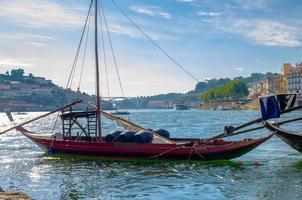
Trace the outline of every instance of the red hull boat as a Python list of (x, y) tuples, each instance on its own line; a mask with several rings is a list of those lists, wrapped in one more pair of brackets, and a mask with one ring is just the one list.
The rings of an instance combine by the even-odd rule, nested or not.
[[(90, 20), (93, 16), (92, 7), (94, 3), (94, 38), (96, 81), (96, 106), (84, 101), (77, 101), (59, 109), (18, 125), (4, 132), (6, 132), (15, 128), (42, 148), (51, 153), (63, 153), (79, 155), (99, 156), (100, 157), (135, 159), (156, 159), (179, 160), (203, 160), (232, 159), (240, 156), (252, 150), (270, 138), (272, 135), (257, 139), (246, 139), (239, 141), (226, 141), (222, 139), (172, 138), (167, 135), (140, 126), (126, 119), (105, 112), (101, 110), (101, 105), (98, 48), (98, 20), (103, 19), (111, 46), (111, 41), (104, 11), (103, 12), (102, 1), (96, 0), (92, 0), (88, 12), (78, 49), (67, 85), (71, 88), (71, 84), (77, 63), (81, 63), (83, 69), (90, 24)], [(58, 133), (50, 135), (42, 134), (36, 134), (22, 127), (27, 124), (57, 112), (61, 112), (60, 116), (62, 123), (62, 133)], [(103, 137), (102, 128), (102, 116), (110, 120), (116, 121), (117, 126), (123, 126), (125, 130), (117, 135), (111, 135), (115, 139), (109, 140)], [(89, 105), (84, 111), (80, 111), (77, 107), (75, 112), (72, 108), (78, 104), (83, 102)], [(82, 62), (78, 62), (79, 52), (84, 52), (83, 58)], [(132, 140), (120, 140), (124, 137), (127, 138), (131, 132)], [(7, 112), (9, 119), (13, 121), (11, 114)], [(85, 36), (86, 38), (86, 45), (82, 43)], [(119, 10), (121, 10), (114, 1), (113, 1)], [(224, 133), (221, 137), (227, 137)], [(85, 50), (80, 51), (82, 46)], [(152, 38), (148, 37), (149, 41)]]
[(232, 159), (240, 156), (252, 150), (270, 138), (272, 135), (257, 139), (246, 139), (239, 141), (226, 141), (221, 139), (210, 141), (204, 141), (199, 139), (179, 138), (170, 139), (176, 143), (170, 144), (140, 143), (125, 143), (115, 142), (93, 141), (80, 141), (61, 139), (54, 135), (36, 134), (27, 130), (22, 127), (18, 127), (19, 131), (38, 145), (43, 149), (49, 152), (56, 153), (62, 153), (93, 156), (113, 158), (140, 159), (150, 160), (154, 159), (175, 160), (215, 160)]

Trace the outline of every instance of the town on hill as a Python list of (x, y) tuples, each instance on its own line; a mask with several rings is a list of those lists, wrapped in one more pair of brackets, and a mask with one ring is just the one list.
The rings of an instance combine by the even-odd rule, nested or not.
[[(194, 90), (189, 91), (186, 93), (174, 93), (162, 94), (151, 96), (143, 96), (115, 101), (102, 101), (102, 108), (108, 110), (117, 108), (122, 109), (162, 109), (171, 108), (175, 105), (180, 104), (191, 108), (212, 109), (216, 109), (220, 107), (230, 109), (254, 109), (258, 108), (257, 100), (259, 96), (278, 93), (301, 93), (302, 87), (302, 63), (293, 66), (287, 63), (282, 65), (281, 69), (281, 73), (273, 73), (269, 72), (264, 74), (260, 73), (253, 73), (248, 77), (223, 78), (206, 80), (202, 82), (197, 83)], [(79, 91), (74, 91), (69, 88), (65, 89), (57, 85), (43, 77), (37, 77), (30, 73), (26, 76), (23, 69), (13, 69), (4, 74), (0, 74), (0, 110), (11, 107), (13, 111), (45, 111), (52, 110), (65, 104), (76, 100), (83, 99), (91, 102), (95, 101), (95, 97)]]
[[(0, 110), (10, 107), (14, 111), (47, 111), (52, 110), (68, 103), (81, 99), (93, 102), (95, 100), (95, 96), (91, 96), (85, 93), (73, 91), (70, 89), (65, 89), (56, 85), (50, 80), (43, 77), (37, 77), (30, 73), (26, 76), (23, 69), (13, 69), (9, 72), (8, 70), (5, 74), (0, 74)], [(112, 109), (112, 104), (106, 101), (102, 101), (102, 105), (104, 109)]]
[[(262, 73), (253, 73), (248, 77), (236, 77), (232, 79), (228, 78), (210, 79), (196, 84), (195, 89), (183, 94), (184, 93), (173, 93), (156, 95), (154, 96), (140, 97), (134, 101), (127, 100), (116, 102), (119, 107), (126, 108), (171, 108), (176, 104), (184, 104), (191, 108), (212, 109), (222, 108), (231, 109), (258, 109), (258, 97), (278, 93), (296, 93), (300, 94), (302, 89), (302, 63), (299, 63), (294, 66), (288, 63), (284, 63), (281, 67), (280, 73), (274, 73), (268, 72), (264, 74)], [(298, 104), (300, 101), (298, 98)], [(136, 104), (135, 102), (140, 102)]]

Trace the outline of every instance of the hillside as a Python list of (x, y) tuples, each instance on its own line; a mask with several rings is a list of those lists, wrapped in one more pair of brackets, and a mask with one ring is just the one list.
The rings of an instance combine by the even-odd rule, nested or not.
[[(85, 93), (72, 91), (70, 88), (65, 89), (58, 86), (51, 81), (43, 77), (37, 77), (32, 74), (25, 75), (24, 70), (22, 69), (14, 69), (4, 74), (0, 74), (0, 110), (3, 110), (4, 108), (11, 107), (13, 111), (45, 111), (52, 110), (63, 105), (76, 100), (83, 99), (89, 101), (95, 101), (95, 96), (91, 96)], [(102, 101), (103, 107), (108, 109), (112, 109), (112, 104), (108, 102)]]
[(117, 103), (120, 108), (168, 108), (176, 104), (180, 103), (189, 104), (193, 102), (195, 104), (200, 101), (200, 94), (205, 92), (213, 88), (221, 86), (228, 83), (233, 80), (239, 80), (248, 86), (252, 86), (265, 79), (272, 76), (277, 75), (277, 73), (266, 72), (265, 74), (261, 73), (253, 73), (247, 77), (236, 77), (233, 79), (227, 78), (211, 79), (197, 83), (195, 89), (183, 94), (181, 93), (173, 93), (154, 95), (155, 96), (140, 97), (139, 100), (140, 101), (139, 105), (134, 105), (134, 103), (128, 100), (122, 101)]

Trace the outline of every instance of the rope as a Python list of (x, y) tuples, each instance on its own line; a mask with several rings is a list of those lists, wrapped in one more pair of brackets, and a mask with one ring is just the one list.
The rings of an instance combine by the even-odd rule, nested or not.
[(80, 77), (78, 87), (79, 89), (81, 85), (83, 72), (85, 60), (86, 56), (87, 48), (88, 41), (90, 29), (91, 19), (91, 14), (89, 14), (88, 29), (87, 28), (86, 38), (83, 57), (81, 68)]
[(75, 58), (74, 59), (70, 74), (69, 73), (69, 77), (66, 85), (66, 90), (70, 84), (70, 87), (72, 82), (76, 66), (79, 54), (81, 45), (82, 45), (83, 38), (86, 30), (88, 19), (90, 15), (91, 10), (93, 2), (93, 0), (91, 0), (90, 6), (88, 11), (84, 26), (78, 46)]
[(119, 6), (118, 5), (115, 1), (116, 0), (111, 0), (115, 6), (130, 22), (146, 37), (156, 48), (173, 62), (177, 66), (190, 76), (190, 77), (198, 82), (202, 82), (191, 73), (182, 65), (178, 62), (171, 56), (157, 43), (145, 32), (130, 18), (124, 10)]
[[(104, 61), (105, 71), (106, 79), (107, 93), (108, 97), (110, 97), (109, 82), (108, 74), (107, 63), (106, 56), (105, 45), (104, 34), (103, 25), (103, 21), (101, 15), (101, 14), (99, 15), (100, 21), (101, 33), (102, 43), (103, 55)], [(99, 13), (101, 13), (100, 4), (99, 5)]]
[(158, 157), (163, 155), (174, 150), (178, 148), (178, 146), (177, 146), (173, 148), (168, 150), (156, 155), (149, 157), (145, 158), (148, 160), (149, 159), (159, 158)]
[(190, 151), (189, 156), (187, 161), (190, 161), (191, 155), (193, 151), (193, 146)]
[(105, 25), (108, 39), (111, 51), (113, 58), (114, 64), (118, 78), (119, 84), (121, 91), (123, 97), (125, 97), (124, 92), (122, 85), (120, 76), (117, 63), (116, 58), (114, 51), (114, 49), (112, 43), (111, 37), (110, 35), (108, 26), (107, 21), (103, 7), (102, 0), (100, 4), (102, 12), (102, 13), (104, 20)]
[[(88, 11), (85, 21), (84, 27), (81, 35), (80, 42), (79, 42), (75, 57), (72, 65), (70, 73), (68, 79), (65, 89), (67, 89), (70, 84), (70, 89), (72, 84), (75, 71), (79, 55), (80, 51), (80, 50), (82, 43), (86, 30), (88, 22), (89, 19), (89, 23), (90, 25), (91, 8), (92, 8), (93, 0), (91, 0), (91, 2)], [(83, 68), (86, 51), (87, 43), (87, 39), (86, 37), (86, 42), (85, 49), (82, 66), (80, 81), (81, 82)], [(52, 128), (52, 133), (54, 133), (54, 130), (57, 124), (57, 122), (59, 117), (59, 113), (58, 111), (55, 122)], [(64, 96), (66, 96), (67, 91), (66, 90)], [(87, 36), (88, 38), (88, 34), (87, 32)], [(80, 82), (79, 85), (80, 87)], [(89, 29), (88, 30), (89, 32)]]
[(194, 151), (204, 160), (206, 160), (205, 157), (203, 157), (196, 149), (194, 145), (193, 147)]

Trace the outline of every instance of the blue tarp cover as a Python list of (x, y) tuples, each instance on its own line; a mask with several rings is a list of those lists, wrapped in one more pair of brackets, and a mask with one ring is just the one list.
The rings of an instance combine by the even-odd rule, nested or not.
[(262, 118), (264, 120), (266, 120), (274, 118), (279, 118), (280, 116), (280, 109), (278, 103), (278, 102), (275, 96), (270, 96), (266, 97), (260, 98), (260, 103)]

